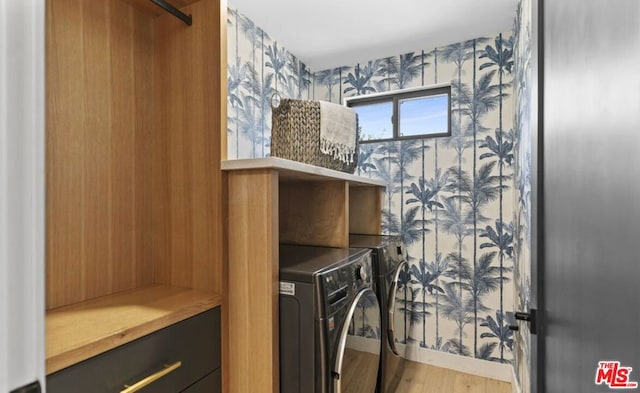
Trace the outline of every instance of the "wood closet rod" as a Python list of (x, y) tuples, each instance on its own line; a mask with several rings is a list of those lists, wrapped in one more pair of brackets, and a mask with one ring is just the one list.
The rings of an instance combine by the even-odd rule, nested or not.
[(184, 23), (188, 25), (192, 25), (192, 16), (184, 13), (174, 6), (170, 4), (164, 0), (150, 0), (155, 4), (184, 22)]

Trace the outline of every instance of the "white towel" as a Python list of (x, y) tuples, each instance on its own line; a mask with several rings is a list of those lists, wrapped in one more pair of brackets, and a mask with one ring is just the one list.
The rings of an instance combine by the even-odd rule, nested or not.
[(325, 154), (331, 154), (335, 158), (345, 163), (352, 162), (356, 147), (356, 114), (352, 109), (341, 105), (320, 101), (320, 149)]

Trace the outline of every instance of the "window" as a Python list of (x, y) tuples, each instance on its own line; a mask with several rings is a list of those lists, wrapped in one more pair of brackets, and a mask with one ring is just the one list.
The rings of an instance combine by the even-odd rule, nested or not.
[(372, 142), (445, 136), (451, 135), (450, 122), (450, 104), (451, 90), (450, 86), (442, 86), (433, 88), (407, 89), (388, 93), (374, 94), (345, 98), (345, 104), (357, 113), (360, 129), (360, 142)]

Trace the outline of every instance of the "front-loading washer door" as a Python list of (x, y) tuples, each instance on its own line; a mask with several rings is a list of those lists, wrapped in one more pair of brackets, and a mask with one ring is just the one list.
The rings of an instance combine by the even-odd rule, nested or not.
[(358, 293), (348, 309), (344, 324), (341, 328), (333, 368), (333, 393), (373, 393), (375, 390), (380, 359), (381, 343), (381, 328), (380, 307), (375, 293), (370, 288), (365, 288)]
[(409, 267), (406, 262), (402, 262), (397, 268), (390, 286), (387, 310), (385, 310), (388, 314), (387, 338), (389, 346), (395, 355), (402, 356), (397, 345), (398, 342), (405, 343), (407, 335), (407, 319), (405, 310), (412, 291), (407, 286), (409, 279)]

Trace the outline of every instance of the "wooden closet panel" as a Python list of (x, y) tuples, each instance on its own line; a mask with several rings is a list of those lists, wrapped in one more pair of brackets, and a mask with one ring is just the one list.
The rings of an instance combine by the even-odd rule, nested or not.
[[(81, 50), (83, 65), (82, 74), (77, 76), (82, 80), (86, 114), (82, 125), (83, 133), (83, 191), (84, 197), (82, 209), (83, 243), (83, 267), (85, 275), (84, 290), (87, 299), (110, 293), (110, 288), (113, 282), (113, 267), (111, 261), (115, 262), (115, 241), (111, 217), (117, 213), (113, 210), (113, 192), (116, 181), (113, 170), (112, 152), (122, 154), (122, 159), (126, 161), (128, 155), (117, 152), (112, 143), (116, 138), (116, 127), (113, 123), (111, 102), (115, 87), (110, 70), (111, 51), (112, 49), (110, 37), (111, 33), (109, 3), (90, 1), (84, 1), (80, 6), (82, 10)], [(130, 244), (121, 244), (123, 248), (128, 249)]]
[(356, 234), (377, 235), (381, 233), (382, 204), (384, 200), (383, 187), (377, 186), (370, 187), (364, 186), (355, 186), (349, 188), (349, 233)]
[(349, 183), (342, 181), (310, 181), (304, 182), (280, 182), (279, 217), (279, 242), (283, 244), (294, 244), (345, 248), (349, 246), (348, 238), (349, 234)]
[(150, 175), (150, 167), (143, 162), (148, 152), (153, 103), (147, 101), (152, 95), (152, 68), (153, 54), (152, 19), (131, 6), (118, 1), (72, 0), (49, 0), (47, 4), (47, 280), (47, 309), (53, 308), (151, 283), (150, 259), (146, 257), (144, 227), (150, 213), (149, 191), (144, 191)]
[(134, 41), (142, 44), (133, 46), (134, 54), (133, 73), (137, 76), (145, 76), (135, 78), (135, 112), (134, 121), (136, 131), (135, 150), (136, 170), (135, 174), (136, 194), (134, 211), (138, 229), (136, 247), (136, 259), (144, 262), (135, 264), (135, 287), (139, 287), (147, 284), (153, 280), (153, 260), (151, 256), (152, 242), (152, 233), (150, 229), (152, 225), (151, 207), (152, 199), (152, 141), (155, 136), (153, 119), (155, 115), (155, 90), (153, 84), (153, 53), (154, 38), (153, 24), (149, 21), (148, 16), (136, 11), (134, 17)]
[[(220, 54), (218, 62), (220, 65), (219, 75), (220, 83), (220, 92), (223, 98), (220, 101), (221, 116), (220, 117), (220, 142), (221, 160), (227, 160), (228, 146), (227, 132), (221, 130), (227, 130), (228, 125), (227, 114), (227, 105), (228, 101), (227, 97), (228, 91), (228, 67), (227, 56), (228, 50), (227, 46), (228, 40), (227, 32), (228, 8), (228, 4), (227, 0), (219, 0), (220, 16), (219, 14), (220, 35), (219, 40), (220, 44)], [(223, 386), (225, 386), (225, 377), (223, 374)], [(224, 177), (222, 183), (226, 184)], [(225, 192), (223, 196), (227, 195)]]
[(282, 195), (278, 186), (279, 173), (271, 169), (229, 171), (226, 176), (229, 195), (234, 197), (228, 200), (228, 233), (229, 243), (228, 254), (229, 262), (228, 269), (229, 285), (227, 329), (229, 333), (227, 373), (227, 391), (231, 393), (260, 392), (279, 392), (279, 280), (278, 213), (279, 199)]
[(155, 23), (155, 84), (158, 100), (153, 152), (153, 255), (155, 270), (155, 281), (159, 283), (221, 293), (222, 289), (222, 225), (220, 151), (221, 98), (220, 87), (220, 8), (217, 0), (203, 0), (181, 9), (184, 13), (193, 15), (194, 23), (190, 27), (169, 14), (159, 16)]
[[(151, 140), (153, 136), (152, 120), (153, 116), (153, 31), (150, 17), (121, 1), (110, 1), (113, 15), (128, 15), (129, 17), (121, 21), (122, 25), (110, 30), (110, 40), (112, 47), (110, 59), (113, 90), (111, 105), (112, 111), (112, 143), (111, 166), (114, 183), (111, 195), (114, 244), (112, 264), (113, 274), (121, 279), (113, 282), (113, 290), (116, 291), (143, 286), (152, 282), (153, 274), (150, 255), (151, 245), (150, 239), (151, 213)], [(131, 255), (136, 260), (144, 263), (131, 263)]]

